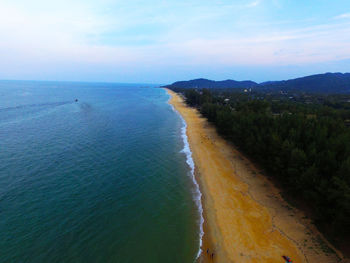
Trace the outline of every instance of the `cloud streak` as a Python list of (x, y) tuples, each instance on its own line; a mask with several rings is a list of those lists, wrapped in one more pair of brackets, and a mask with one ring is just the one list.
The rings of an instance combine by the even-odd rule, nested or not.
[(259, 5), (261, 1), (259, 0), (257, 1), (256, 1), (249, 3), (246, 7), (250, 8), (255, 7)]
[(341, 14), (333, 18), (338, 19), (346, 19), (350, 18), (350, 13), (343, 13), (345, 14)]

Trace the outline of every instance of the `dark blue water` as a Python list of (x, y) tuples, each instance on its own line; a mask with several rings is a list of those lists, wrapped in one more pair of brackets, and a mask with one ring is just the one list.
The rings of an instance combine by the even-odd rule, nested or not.
[(16, 82), (0, 81), (0, 262), (194, 262), (198, 251), (199, 233), (197, 208), (193, 198), (193, 183), (189, 175), (190, 171), (186, 163), (186, 156), (181, 151), (184, 146), (181, 136), (182, 121), (167, 103), (168, 96), (164, 90), (140, 85), (52, 82)]

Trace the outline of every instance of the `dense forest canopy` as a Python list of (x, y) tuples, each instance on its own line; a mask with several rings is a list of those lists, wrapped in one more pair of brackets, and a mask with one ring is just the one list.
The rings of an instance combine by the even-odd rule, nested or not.
[(296, 94), (292, 96), (281, 93), (265, 93), (243, 92), (221, 89), (214, 90), (174, 88), (176, 92), (181, 92), (190, 106), (197, 107), (204, 116), (217, 127), (218, 132), (237, 146), (262, 167), (280, 183), (291, 198), (305, 202), (312, 211), (313, 217), (317, 225), (329, 236), (338, 241), (348, 238), (350, 233), (350, 100), (350, 96), (344, 95), (336, 95), (328, 96), (322, 95)]

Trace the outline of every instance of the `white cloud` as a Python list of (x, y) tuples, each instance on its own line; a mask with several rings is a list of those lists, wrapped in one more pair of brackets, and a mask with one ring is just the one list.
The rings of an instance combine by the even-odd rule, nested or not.
[(250, 8), (258, 6), (261, 2), (262, 1), (259, 0), (252, 2), (246, 5), (246, 7)]
[(339, 15), (333, 18), (336, 19), (345, 19), (350, 18), (350, 13), (346, 13)]
[[(308, 21), (301, 20), (291, 26), (290, 21), (272, 20), (260, 20), (257, 15), (260, 8), (252, 8), (268, 1), (255, 1), (245, 6), (242, 2), (236, 3), (217, 1), (213, 4), (203, 5), (198, 2), (192, 3), (185, 2), (173, 3), (160, 1), (158, 6), (152, 4), (137, 9), (137, 2), (133, 2), (131, 7), (124, 1), (117, 1), (117, 7), (101, 12), (96, 6), (92, 7), (83, 2), (75, 2), (74, 6), (66, 2), (52, 6), (41, 0), (32, 0), (38, 4), (28, 9), (32, 2), (26, 6), (16, 5), (9, 2), (0, 4), (0, 33), (2, 37), (0, 43), (0, 73), (35, 70), (42, 71), (51, 68), (53, 72), (57, 71), (74, 70), (81, 71), (92, 68), (101, 70), (117, 69), (124, 73), (126, 69), (141, 65), (149, 68), (176, 65), (202, 65), (230, 66), (235, 65), (277, 65), (313, 63), (350, 58), (350, 24), (345, 20), (334, 20), (328, 25), (318, 25), (312, 20), (313, 26), (306, 26)], [(106, 35), (112, 35), (113, 40), (108, 43), (103, 40)], [(152, 30), (157, 27), (165, 28), (153, 34)], [(252, 16), (244, 17), (248, 12), (252, 12)], [(343, 14), (338, 17), (346, 18), (348, 14)], [(241, 12), (244, 7), (247, 12)], [(139, 41), (143, 44), (133, 44)]]
[(350, 24), (337, 24), (335, 25), (321, 25), (285, 31), (274, 31), (268, 30), (254, 33), (247, 37), (239, 36), (223, 36), (213, 39), (202, 37), (179, 42), (174, 38), (170, 41), (166, 41), (172, 44), (177, 53), (186, 54), (187, 60), (197, 64), (204, 64), (235, 65), (283, 65), (305, 63), (315, 63), (350, 58)]

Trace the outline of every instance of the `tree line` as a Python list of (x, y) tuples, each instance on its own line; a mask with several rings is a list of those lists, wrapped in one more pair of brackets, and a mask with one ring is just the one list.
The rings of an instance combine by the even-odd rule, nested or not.
[(198, 108), (202, 115), (215, 125), (219, 133), (239, 147), (245, 154), (257, 162), (265, 171), (279, 182), (289, 197), (306, 203), (312, 211), (314, 221), (327, 235), (335, 240), (344, 240), (349, 238), (350, 230), (350, 129), (346, 125), (346, 120), (350, 115), (350, 107), (331, 107), (340, 103), (308, 103), (285, 100), (269, 100), (258, 95), (251, 96), (240, 92), (216, 91), (189, 89), (175, 89), (175, 91), (183, 93), (189, 105)]

